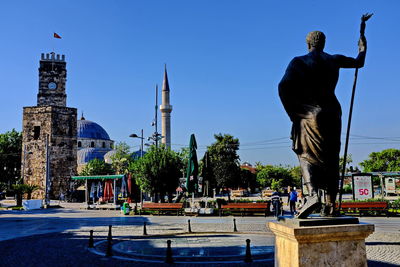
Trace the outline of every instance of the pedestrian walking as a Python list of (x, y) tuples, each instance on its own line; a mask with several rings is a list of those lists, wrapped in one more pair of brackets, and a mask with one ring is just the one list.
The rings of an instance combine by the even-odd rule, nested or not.
[(272, 193), (271, 198), (272, 203), (273, 211), (274, 216), (278, 218), (278, 217), (281, 213), (281, 199), (280, 194), (277, 189)]
[(296, 212), (296, 204), (298, 196), (297, 191), (296, 193), (296, 188), (294, 187), (295, 188), (291, 188), (288, 199), (288, 203), (290, 207), (290, 211), (293, 216)]

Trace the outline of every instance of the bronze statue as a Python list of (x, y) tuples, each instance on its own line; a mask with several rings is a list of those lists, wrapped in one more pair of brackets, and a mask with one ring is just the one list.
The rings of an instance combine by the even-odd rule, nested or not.
[[(341, 55), (331, 55), (324, 52), (325, 36), (321, 31), (313, 31), (308, 34), (306, 38), (309, 53), (292, 59), (288, 66), (285, 74), (279, 84), (279, 95), (283, 105), (292, 123), (291, 137), (293, 144), (292, 149), (298, 156), (303, 177), (303, 181), (309, 192), (307, 202), (300, 212), (297, 218), (305, 218), (324, 204), (321, 213), (325, 215), (334, 215), (335, 209), (335, 202), (339, 185), (339, 161), (341, 126), (341, 108), (334, 92), (338, 80), (340, 68), (361, 68), (364, 64), (367, 46), (366, 38), (362, 32), (358, 43), (359, 53), (356, 58), (348, 57)], [(362, 19), (362, 25), (368, 19), (371, 15), (365, 14)]]

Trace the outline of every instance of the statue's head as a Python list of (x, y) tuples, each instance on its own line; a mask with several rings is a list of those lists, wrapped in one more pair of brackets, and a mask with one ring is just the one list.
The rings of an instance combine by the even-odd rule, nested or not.
[(309, 52), (310, 51), (314, 50), (323, 51), (325, 44), (325, 38), (326, 40), (324, 33), (320, 31), (313, 31), (309, 33), (306, 38), (306, 42), (308, 47)]

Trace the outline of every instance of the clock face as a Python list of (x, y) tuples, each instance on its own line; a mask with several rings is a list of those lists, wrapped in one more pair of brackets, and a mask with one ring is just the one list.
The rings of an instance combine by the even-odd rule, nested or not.
[(48, 85), (48, 89), (49, 89), (53, 90), (57, 88), (57, 84), (54, 82), (50, 82)]

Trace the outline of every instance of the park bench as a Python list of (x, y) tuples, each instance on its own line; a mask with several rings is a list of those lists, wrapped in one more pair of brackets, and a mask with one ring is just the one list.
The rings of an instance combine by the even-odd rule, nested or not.
[(220, 216), (222, 216), (224, 212), (225, 211), (229, 211), (233, 213), (235, 213), (239, 212), (242, 216), (247, 213), (247, 214), (262, 213), (266, 216), (270, 213), (270, 203), (268, 202), (266, 203), (234, 203), (222, 204), (221, 207), (220, 212)]
[(274, 191), (275, 190), (266, 189), (262, 191), (262, 195), (263, 199), (265, 197), (271, 197)]
[(383, 201), (379, 201), (375, 202), (342, 202), (341, 209), (344, 213), (349, 214), (356, 214), (358, 213), (361, 217), (364, 213), (373, 211), (379, 214), (382, 213), (386, 215), (387, 216), (389, 215), (388, 208), (388, 203)]
[(248, 195), (248, 194), (247, 190), (243, 189), (238, 189), (240, 190), (232, 190), (231, 192), (231, 196), (234, 197), (244, 197)]
[(143, 203), (143, 205), (140, 211), (157, 211), (160, 216), (162, 213), (167, 214), (165, 213), (176, 212), (176, 213), (177, 216), (182, 213), (183, 209), (183, 203)]

